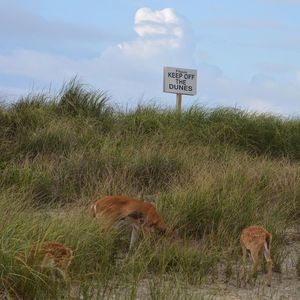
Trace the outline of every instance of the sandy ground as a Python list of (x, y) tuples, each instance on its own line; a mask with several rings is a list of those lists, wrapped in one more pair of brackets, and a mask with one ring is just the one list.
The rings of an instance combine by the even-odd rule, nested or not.
[[(295, 240), (287, 241), (287, 245), (284, 252), (285, 256), (283, 260), (281, 273), (273, 272), (272, 285), (270, 288), (266, 284), (266, 274), (262, 272), (259, 272), (256, 282), (251, 285), (249, 284), (245, 287), (240, 287), (236, 279), (232, 279), (228, 282), (224, 284), (224, 278), (220, 278), (213, 283), (197, 286), (185, 287), (186, 291), (185, 295), (181, 293), (177, 298), (173, 295), (169, 298), (166, 296), (161, 299), (218, 299), (216, 300), (242, 299), (255, 299), (294, 300), (300, 300), (300, 277), (298, 277), (296, 268), (297, 260), (300, 254), (300, 241), (299, 237)], [(137, 299), (152, 299), (145, 287), (140, 286), (138, 289), (138, 295)]]
[[(146, 279), (139, 282), (134, 293), (131, 294), (133, 288), (122, 288), (113, 291), (110, 296), (102, 298), (106, 300), (132, 299), (137, 300), (179, 300), (183, 299), (188, 300), (207, 300), (212, 299), (223, 300), (230, 300), (243, 299), (248, 300), (260, 299), (264, 300), (268, 299), (277, 300), (300, 300), (300, 279), (297, 275), (296, 267), (297, 259), (300, 254), (300, 241), (296, 240), (288, 244), (285, 250), (285, 257), (282, 266), (282, 273), (273, 272), (272, 287), (266, 286), (266, 274), (263, 272), (259, 272), (256, 282), (251, 285), (249, 284), (245, 287), (240, 287), (236, 279), (234, 274), (229, 282), (225, 283), (225, 277), (221, 275), (211, 283), (203, 284), (199, 286), (185, 286), (187, 284), (170, 282), (167, 279), (160, 283), (158, 280), (158, 285), (163, 284), (159, 288), (159, 293), (155, 295), (155, 287), (151, 293), (150, 281)], [(81, 297), (80, 299), (85, 299)]]

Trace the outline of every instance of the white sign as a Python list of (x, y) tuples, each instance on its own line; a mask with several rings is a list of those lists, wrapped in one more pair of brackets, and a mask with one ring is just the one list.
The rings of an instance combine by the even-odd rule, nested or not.
[(172, 93), (190, 95), (195, 95), (197, 91), (197, 70), (192, 69), (188, 69), (169, 67), (164, 67), (164, 84), (163, 91), (168, 93)]

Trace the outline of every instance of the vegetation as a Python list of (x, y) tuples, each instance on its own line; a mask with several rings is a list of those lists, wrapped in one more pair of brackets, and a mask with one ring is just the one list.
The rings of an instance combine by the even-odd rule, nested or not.
[[(88, 299), (114, 296), (121, 299), (134, 299), (139, 293), (146, 293), (149, 299), (163, 299), (171, 296), (192, 299), (195, 295), (190, 294), (184, 287), (215, 279), (219, 264), (226, 266), (225, 275), (238, 278), (237, 272), (230, 272), (240, 258), (238, 238), (242, 228), (251, 224), (263, 225), (273, 233), (272, 251), (276, 270), (280, 270), (284, 240), (283, 236), (286, 229), (300, 221), (300, 120), (283, 118), (271, 115), (251, 113), (235, 109), (221, 108), (212, 110), (195, 106), (179, 114), (172, 111), (153, 106), (141, 106), (125, 113), (109, 106), (107, 94), (92, 90), (72, 79), (57, 96), (41, 95), (30, 95), (9, 106), (0, 105), (0, 293), (26, 299), (37, 299), (58, 298), (75, 291)], [(155, 195), (157, 208), (166, 221), (178, 229), (185, 241), (184, 245), (171, 244), (168, 240), (140, 240), (135, 250), (126, 257), (129, 241), (128, 228), (113, 229), (109, 232), (101, 232), (98, 225), (90, 216), (88, 209), (91, 202), (107, 194), (124, 194), (135, 197), (148, 194)], [(47, 273), (16, 262), (14, 258), (19, 252), (28, 249), (31, 244), (42, 240), (56, 240), (72, 247), (75, 255), (70, 268), (73, 290)]]

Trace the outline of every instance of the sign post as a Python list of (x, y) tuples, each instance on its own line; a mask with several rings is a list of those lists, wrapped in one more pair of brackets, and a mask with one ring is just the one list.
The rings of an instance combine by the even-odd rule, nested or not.
[(196, 95), (197, 89), (197, 70), (192, 69), (188, 69), (169, 67), (164, 67), (164, 78), (163, 91), (169, 93), (176, 93), (176, 110), (181, 113), (182, 94), (189, 95)]
[(176, 96), (176, 110), (177, 112), (181, 112), (182, 95), (177, 93)]

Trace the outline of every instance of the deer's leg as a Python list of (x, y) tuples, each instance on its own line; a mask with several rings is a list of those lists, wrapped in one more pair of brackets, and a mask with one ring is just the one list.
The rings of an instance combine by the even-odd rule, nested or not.
[(241, 242), (242, 254), (242, 260), (243, 260), (241, 272), (241, 281), (247, 281), (246, 270), (246, 264), (247, 250), (245, 246)]
[(57, 267), (58, 272), (60, 273), (66, 283), (69, 282), (70, 278), (67, 270), (64, 268)]
[(246, 263), (247, 251), (246, 247), (242, 244), (241, 246), (242, 250), (243, 260), (243, 264), (245, 264)]
[(253, 261), (253, 269), (252, 274), (256, 279), (257, 273), (258, 264), (259, 260), (259, 256), (260, 246), (255, 246), (257, 247), (254, 247), (250, 250), (252, 259)]
[(267, 247), (265, 243), (264, 252), (264, 256), (266, 260), (267, 264), (268, 280), (267, 282), (268, 286), (271, 286), (272, 276), (272, 261), (269, 249)]
[(130, 242), (129, 251), (131, 250), (137, 238), (138, 234), (138, 229), (134, 223), (132, 226), (131, 238)]
[(68, 268), (71, 262), (71, 260), (66, 258), (67, 259), (63, 259), (56, 263), (57, 267), (57, 268), (65, 281), (66, 282), (70, 281), (70, 277), (68, 273)]
[(149, 236), (151, 232), (149, 226), (148, 227), (145, 223), (143, 226), (142, 224), (142, 230), (144, 237), (148, 237)]

